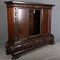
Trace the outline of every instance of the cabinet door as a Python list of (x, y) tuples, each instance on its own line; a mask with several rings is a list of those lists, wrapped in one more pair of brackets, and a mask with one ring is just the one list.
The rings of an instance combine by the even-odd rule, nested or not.
[(27, 38), (28, 36), (28, 15), (29, 17), (28, 13), (28, 9), (18, 8), (16, 8), (17, 15), (16, 13), (17, 17), (16, 18), (17, 22), (16, 20), (17, 28), (17, 38), (20, 39)]
[(43, 9), (42, 16), (43, 14), (41, 24), (42, 24), (41, 27), (41, 32), (42, 34), (46, 34), (49, 33), (49, 18), (48, 20), (49, 16), (49, 9)]

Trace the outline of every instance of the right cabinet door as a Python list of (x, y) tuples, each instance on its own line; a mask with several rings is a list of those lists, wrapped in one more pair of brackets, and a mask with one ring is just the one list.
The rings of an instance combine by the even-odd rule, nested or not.
[(49, 9), (44, 9), (42, 10), (42, 14), (41, 27), (41, 34), (48, 34), (49, 33), (49, 29), (50, 23), (49, 24), (50, 18), (49, 20), (50, 16), (49, 18), (50, 14), (49, 11), (51, 10)]

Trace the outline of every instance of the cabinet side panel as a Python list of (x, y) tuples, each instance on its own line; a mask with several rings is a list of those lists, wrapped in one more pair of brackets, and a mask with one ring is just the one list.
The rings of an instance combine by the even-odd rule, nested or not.
[(42, 21), (41, 25), (42, 23), (41, 32), (42, 34), (46, 34), (50, 32), (47, 30), (49, 30), (48, 26), (49, 28), (48, 21), (48, 15), (49, 17), (48, 12), (50, 10), (46, 9), (43, 9), (43, 17)]
[(8, 37), (9, 41), (15, 40), (14, 39), (14, 25), (13, 12), (13, 8), (12, 7), (8, 7), (7, 9), (7, 13), (8, 23)]

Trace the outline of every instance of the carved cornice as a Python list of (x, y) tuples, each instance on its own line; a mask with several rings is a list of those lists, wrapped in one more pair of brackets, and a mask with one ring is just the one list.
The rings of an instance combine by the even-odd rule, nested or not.
[(47, 4), (37, 3), (25, 2), (21, 2), (11, 1), (7, 1), (9, 2), (5, 2), (8, 8), (9, 7), (15, 7), (28, 8), (53, 8), (51, 7), (55, 5), (50, 4)]

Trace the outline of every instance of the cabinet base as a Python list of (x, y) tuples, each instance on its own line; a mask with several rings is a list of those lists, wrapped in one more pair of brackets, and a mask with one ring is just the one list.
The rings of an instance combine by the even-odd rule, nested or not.
[(23, 53), (28, 51), (32, 49), (34, 49), (40, 47), (44, 45), (50, 44), (54, 44), (54, 36), (51, 34), (47, 34), (45, 35), (37, 36), (35, 37), (22, 40), (21, 40), (14, 42), (8, 42), (10, 41), (6, 42), (6, 47), (5, 45), (6, 49), (6, 53), (7, 55), (11, 54), (13, 59), (16, 59), (20, 57)]

